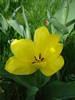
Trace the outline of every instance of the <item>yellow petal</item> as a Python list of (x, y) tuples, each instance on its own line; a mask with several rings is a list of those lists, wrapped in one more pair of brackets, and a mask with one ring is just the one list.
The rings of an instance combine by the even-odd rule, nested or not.
[[(45, 63), (42, 64), (42, 67), (40, 67), (41, 72), (46, 76), (50, 76), (54, 74), (61, 69), (64, 64), (64, 58), (63, 60), (62, 56), (59, 56), (57, 60), (55, 60), (52, 62), (50, 61), (49, 63), (49, 61)], [(51, 58), (50, 59), (51, 61)]]
[(13, 56), (14, 57), (10, 57), (6, 63), (5, 70), (6, 70), (10, 73), (17, 75), (28, 75), (33, 73), (37, 70), (35, 66), (33, 65), (32, 64), (30, 61), (24, 62), (20, 61), (20, 60)]
[(60, 35), (58, 34), (50, 34), (50, 44), (53, 45), (54, 45), (60, 41)]
[(34, 37), (35, 51), (35, 55), (38, 56), (40, 52), (42, 54), (46, 47), (49, 42), (49, 39), (50, 35), (47, 28), (44, 26), (43, 26), (39, 28), (35, 31)]
[(34, 56), (34, 46), (32, 40), (26, 39), (22, 39), (18, 40), (14, 40), (11, 44), (11, 50), (15, 56), (19, 59), (24, 60), (32, 60)]
[(59, 43), (54, 47), (55, 51), (54, 53), (57, 57), (58, 56), (61, 54), (63, 48), (63, 44)]
[(56, 54), (58, 56), (61, 52), (63, 48), (63, 46), (60, 42), (59, 44), (60, 38), (59, 34), (50, 34), (49, 38), (49, 42), (47, 43), (46, 48), (44, 51), (44, 56), (54, 56), (54, 58)]
[(59, 43), (55, 44), (57, 45), (48, 45), (48, 46), (45, 51), (44, 54), (44, 56), (47, 60), (47, 58), (56, 59), (61, 53), (63, 48), (63, 44)]
[(49, 56), (54, 56), (55, 57), (59, 56), (62, 51), (63, 47), (63, 44), (57, 43), (59, 44), (57, 44), (54, 46), (50, 47), (49, 52)]

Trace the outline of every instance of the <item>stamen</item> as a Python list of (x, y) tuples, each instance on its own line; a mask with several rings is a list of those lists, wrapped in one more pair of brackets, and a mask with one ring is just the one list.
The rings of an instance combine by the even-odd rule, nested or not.
[(37, 59), (35, 55), (34, 57), (37, 62)]
[(33, 64), (37, 62), (33, 61), (32, 64)]
[(39, 59), (41, 59), (41, 52), (39, 55)]
[(45, 58), (41, 58), (41, 61), (45, 60), (43, 59)]
[(38, 58), (37, 59), (35, 55), (34, 57), (34, 61), (32, 61), (32, 64), (39, 63), (45, 59), (43, 57), (42, 59), (41, 53), (40, 53)]

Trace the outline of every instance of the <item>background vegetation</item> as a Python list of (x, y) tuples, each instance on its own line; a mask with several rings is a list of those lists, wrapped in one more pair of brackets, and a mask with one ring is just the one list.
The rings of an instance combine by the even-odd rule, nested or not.
[[(75, 100), (75, 10), (75, 0), (0, 0), (0, 100), (30, 100), (34, 100), (34, 94), (35, 96), (35, 100)], [(29, 31), (31, 32), (33, 38), (34, 33), (35, 29), (42, 25), (46, 25), (51, 33), (59, 33), (61, 36), (61, 42), (63, 42), (64, 46), (64, 48), (62, 54), (65, 60), (65, 64), (62, 70), (51, 77), (49, 78), (42, 75), (41, 75), (39, 71), (29, 76), (15, 76), (8, 73), (4, 70), (5, 64), (8, 58), (12, 55), (10, 51), (10, 44), (13, 39), (18, 38), (23, 38), (26, 32)], [(48, 26), (46, 22), (46, 21), (48, 20)]]

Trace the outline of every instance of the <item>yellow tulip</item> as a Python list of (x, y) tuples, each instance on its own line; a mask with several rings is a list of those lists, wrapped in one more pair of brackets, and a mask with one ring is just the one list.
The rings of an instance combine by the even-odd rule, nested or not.
[(64, 64), (64, 60), (62, 56), (60, 54), (63, 48), (63, 44), (59, 43), (60, 41), (60, 36), (57, 34), (50, 34), (48, 30), (45, 26), (43, 26), (37, 29), (36, 30), (34, 35), (34, 39), (33, 41), (29, 39), (21, 39), (19, 40), (15, 39), (11, 44), (11, 50), (14, 55), (15, 56), (10, 57), (6, 63), (5, 67), (5, 71), (6, 70), (10, 73), (17, 75), (28, 75), (33, 73), (39, 69), (43, 75), (44, 74), (46, 76), (50, 76), (57, 72), (57, 71), (61, 69)]

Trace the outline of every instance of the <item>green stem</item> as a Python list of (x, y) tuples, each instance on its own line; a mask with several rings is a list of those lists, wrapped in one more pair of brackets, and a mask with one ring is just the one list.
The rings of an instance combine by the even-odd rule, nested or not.
[(59, 70), (56, 74), (58, 80), (61, 80), (61, 77), (60, 72)]
[(35, 96), (39, 89), (36, 87), (30, 87), (32, 88), (28, 88), (27, 92), (27, 96), (26, 100), (35, 100)]

